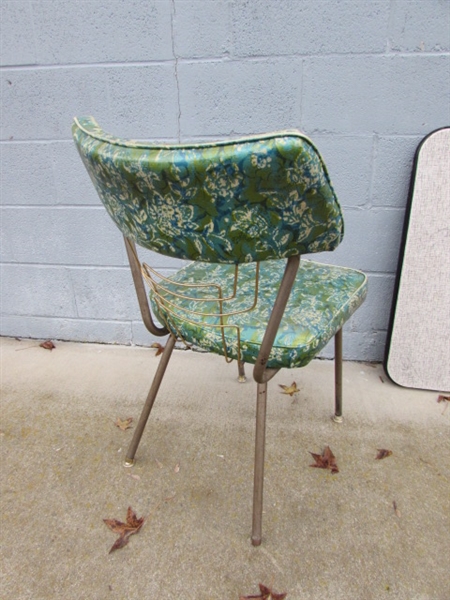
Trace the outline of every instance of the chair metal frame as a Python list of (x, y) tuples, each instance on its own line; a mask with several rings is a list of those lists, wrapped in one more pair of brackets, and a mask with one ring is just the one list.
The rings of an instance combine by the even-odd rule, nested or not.
[[(256, 420), (254, 478), (252, 532), (251, 541), (254, 546), (260, 545), (262, 538), (262, 519), (266, 422), (267, 384), (280, 369), (267, 368), (267, 363), (288, 301), (292, 290), (300, 263), (300, 256), (296, 255), (289, 258), (267, 326), (253, 371), (253, 377), (257, 385)], [(169, 336), (132, 439), (126, 455), (125, 466), (132, 467), (135, 461), (135, 455), (175, 345), (178, 338), (165, 327), (157, 327), (151, 313), (141, 265), (133, 241), (124, 236), (125, 245), (143, 321), (149, 332), (156, 336)], [(342, 423), (342, 327), (335, 335), (335, 411), (333, 419), (338, 423)], [(238, 361), (239, 382), (245, 381), (244, 362)]]

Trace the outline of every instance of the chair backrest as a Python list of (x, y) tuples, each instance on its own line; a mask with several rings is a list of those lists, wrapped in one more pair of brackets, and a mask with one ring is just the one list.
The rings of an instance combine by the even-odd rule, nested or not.
[(124, 235), (142, 246), (168, 256), (200, 261), (222, 263), (239, 263), (281, 258), (336, 249), (343, 236), (343, 222), (341, 210), (322, 159), (312, 142), (298, 132), (283, 132), (212, 143), (174, 145), (142, 143), (115, 138), (103, 132), (92, 117), (75, 118), (72, 130), (78, 150), (105, 207)]

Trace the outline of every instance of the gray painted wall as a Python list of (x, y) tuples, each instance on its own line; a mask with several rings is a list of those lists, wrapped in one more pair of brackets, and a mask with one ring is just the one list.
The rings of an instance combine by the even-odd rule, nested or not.
[[(412, 160), (419, 139), (436, 128), (449, 124), (450, 1), (446, 0), (178, 0), (2, 1), (1, 38), (2, 121), (1, 128), (2, 206), (2, 335), (139, 344), (152, 341), (141, 323), (120, 235), (102, 208), (71, 141), (71, 117), (91, 113), (106, 130), (121, 136), (163, 140), (196, 140), (299, 127), (316, 142), (327, 163), (346, 216), (346, 239), (335, 253), (321, 256), (321, 260), (360, 268), (369, 274), (370, 292), (367, 301), (346, 328), (344, 344), (346, 358), (379, 361), (383, 353)], [(169, 272), (180, 266), (181, 262), (147, 254), (148, 262)]]

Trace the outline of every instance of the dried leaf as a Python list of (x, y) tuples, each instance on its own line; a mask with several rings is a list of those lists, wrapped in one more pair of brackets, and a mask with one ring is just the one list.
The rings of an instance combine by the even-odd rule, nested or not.
[(174, 468), (174, 472), (177, 473), (180, 471), (180, 465), (181, 464), (177, 463)]
[(137, 518), (136, 513), (129, 506), (127, 512), (126, 522), (124, 523), (115, 519), (104, 519), (105, 524), (115, 533), (119, 533), (119, 537), (114, 543), (109, 552), (110, 553), (127, 545), (130, 536), (139, 532), (145, 521), (145, 517)]
[(450, 402), (450, 396), (440, 395), (439, 394), (437, 401), (439, 403), (444, 401), (449, 402)]
[(50, 351), (56, 347), (51, 340), (47, 340), (39, 344), (40, 347), (50, 350)]
[(130, 417), (122, 421), (120, 418), (117, 418), (116, 422), (115, 423), (116, 426), (123, 431), (124, 431), (130, 428), (132, 426), (130, 425), (134, 418)]
[(288, 386), (280, 384), (278, 385), (284, 390), (280, 393), (284, 394), (292, 396), (291, 397), (296, 393), (300, 391), (297, 387), (297, 386), (296, 382), (292, 382), (291, 386)]
[(164, 352), (165, 348), (165, 346), (162, 346), (160, 343), (156, 342), (151, 345), (151, 348), (156, 348), (157, 350), (155, 354), (155, 356), (158, 356)]
[(397, 517), (401, 518), (401, 513), (397, 506), (395, 499), (393, 502), (393, 506), (395, 513), (397, 516)]
[(380, 375), (379, 374), (379, 378), (382, 383), (384, 383), (384, 380), (382, 376)]
[(376, 457), (377, 460), (379, 460), (383, 459), (392, 455), (392, 451), (391, 450), (383, 449), (377, 449), (378, 453)]
[(327, 446), (321, 455), (310, 452), (314, 459), (316, 463), (309, 466), (313, 467), (326, 469), (330, 469), (332, 473), (338, 473), (339, 471), (336, 461), (335, 457), (332, 452), (329, 446)]
[(141, 477), (139, 475), (135, 474), (128, 474), (129, 477), (135, 480), (140, 481)]
[(260, 590), (260, 594), (256, 595), (250, 595), (240, 596), (239, 600), (249, 600), (253, 599), (258, 600), (256, 599), (263, 600), (283, 600), (287, 597), (287, 593), (276, 593), (270, 588), (260, 583), (259, 586)]
[(162, 463), (157, 459), (155, 457), (155, 461), (159, 468), (162, 469), (163, 467), (163, 463)]

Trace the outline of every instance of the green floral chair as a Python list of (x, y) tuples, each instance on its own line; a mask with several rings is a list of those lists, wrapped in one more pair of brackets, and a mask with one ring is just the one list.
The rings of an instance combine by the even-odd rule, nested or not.
[[(240, 381), (245, 380), (244, 363), (254, 364), (253, 376), (257, 384), (256, 428), (252, 544), (261, 544), (267, 383), (281, 368), (304, 367), (335, 336), (335, 421), (342, 421), (342, 326), (364, 300), (367, 290), (366, 276), (358, 271), (299, 259), (301, 255), (334, 250), (343, 238), (343, 218), (324, 163), (311, 141), (295, 130), (211, 143), (174, 145), (140, 143), (115, 138), (105, 133), (90, 116), (74, 120), (73, 136), (84, 164), (107, 211), (123, 234), (144, 323), (152, 335), (169, 336), (126, 458), (126, 465), (131, 466), (168, 362), (177, 339), (238, 362)], [(139, 261), (135, 244), (168, 256), (193, 261), (169, 278), (161, 277), (148, 265)], [(149, 303), (144, 281), (148, 283), (150, 291)], [(152, 310), (161, 325), (157, 326), (152, 317)]]

